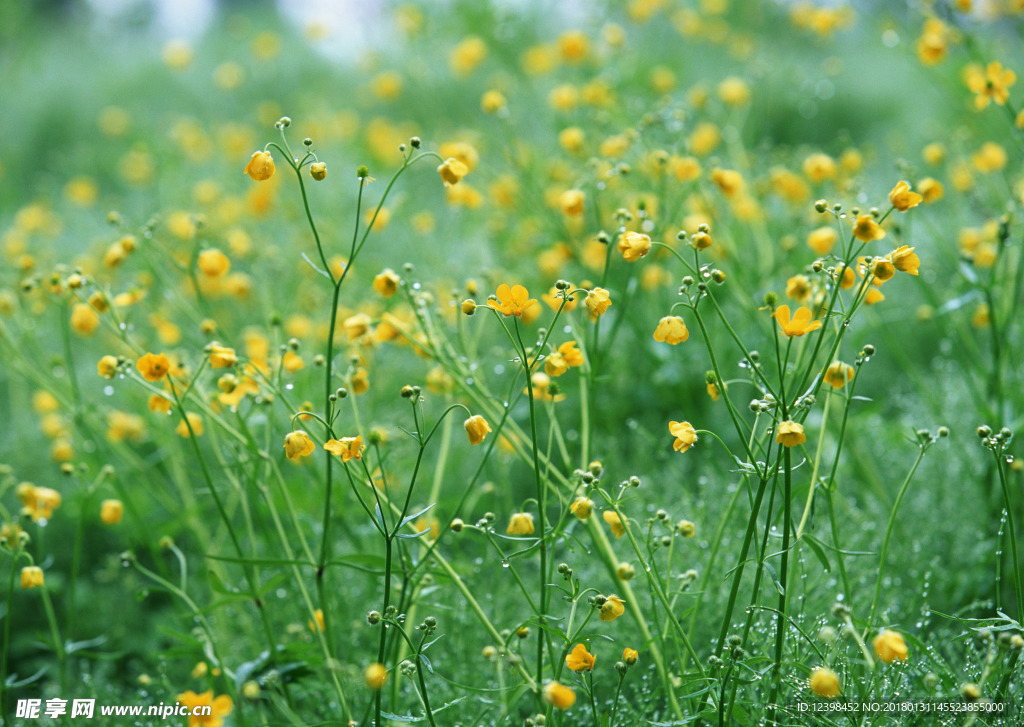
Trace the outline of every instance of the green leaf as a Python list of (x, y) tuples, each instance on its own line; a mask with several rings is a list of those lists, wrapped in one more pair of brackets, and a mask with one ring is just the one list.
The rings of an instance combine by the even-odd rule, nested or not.
[(275, 567), (302, 566), (315, 567), (316, 564), (306, 560), (273, 559), (269, 558), (245, 558), (205, 554), (206, 558), (218, 561), (263, 567)]
[(435, 506), (434, 502), (426, 507), (417, 512), (404, 517), (399, 524), (398, 529), (400, 529), (409, 523), (417, 519)]
[(427, 669), (430, 674), (434, 673), (431, 662), (425, 654), (421, 653), (419, 655), (420, 660)]
[(778, 577), (775, 568), (768, 561), (764, 561), (762, 564), (764, 568), (768, 573), (780, 595), (785, 595), (785, 590)]
[(823, 547), (811, 534), (804, 534), (803, 538), (811, 548), (822, 564), (826, 572), (830, 572), (831, 568), (830, 564), (827, 558)]

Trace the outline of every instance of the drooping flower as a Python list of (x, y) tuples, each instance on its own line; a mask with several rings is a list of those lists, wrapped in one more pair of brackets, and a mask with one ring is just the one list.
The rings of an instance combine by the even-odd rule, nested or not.
[(519, 512), (512, 515), (507, 529), (507, 534), (514, 535), (530, 535), (534, 533), (534, 526), (532, 513)]
[(579, 496), (570, 504), (570, 510), (572, 514), (581, 520), (586, 520), (590, 518), (592, 514), (594, 505), (593, 501), (584, 496)]
[(321, 181), (325, 179), (327, 174), (326, 164), (322, 162), (315, 162), (310, 165), (309, 170), (310, 176), (316, 181)]
[(544, 364), (544, 369), (546, 374), (552, 377), (558, 377), (568, 372), (569, 366), (562, 355), (556, 351), (545, 357)]
[(345, 437), (339, 439), (330, 439), (322, 447), (332, 454), (341, 457), (343, 462), (347, 462), (353, 459), (361, 460), (364, 449), (363, 441), (361, 436)]
[(286, 435), (284, 441), (284, 446), (287, 458), (291, 460), (298, 460), (302, 457), (310, 455), (315, 449), (315, 445), (306, 432), (302, 430), (295, 430)]
[(599, 616), (600, 620), (606, 622), (613, 621), (624, 613), (625, 610), (623, 601), (615, 595), (611, 595), (606, 598), (604, 604), (600, 607)]
[(621, 517), (615, 511), (607, 510), (603, 512), (602, 516), (606, 523), (608, 523), (617, 540), (619, 538), (625, 533), (625, 526)]
[(37, 566), (28, 566), (22, 568), (20, 575), (20, 588), (27, 589), (44, 586), (44, 574), (41, 568)]
[(275, 167), (273, 159), (270, 153), (266, 151), (258, 151), (253, 153), (243, 172), (255, 181), (265, 181), (271, 178), (275, 172)]
[(920, 265), (920, 259), (914, 251), (915, 248), (904, 245), (894, 251), (888, 256), (896, 270), (913, 275), (919, 275), (918, 269)]
[(557, 351), (563, 358), (566, 364), (570, 367), (580, 367), (584, 362), (583, 352), (577, 348), (577, 343), (574, 339), (563, 343), (558, 347)]
[(612, 303), (610, 299), (610, 294), (608, 290), (598, 287), (588, 292), (584, 302), (589, 310), (592, 319), (595, 319), (602, 314), (605, 313)]
[(891, 191), (889, 195), (889, 200), (895, 209), (902, 212), (910, 209), (920, 204), (924, 199), (922, 195), (912, 191), (909, 184), (905, 181), (899, 181)]
[(654, 340), (674, 345), (687, 341), (689, 336), (689, 332), (683, 319), (677, 316), (667, 316), (660, 319), (653, 336)]
[(638, 660), (639, 655), (637, 650), (633, 649), (626, 647), (628, 648), (624, 648), (622, 655), (622, 661), (631, 666), (635, 664)]
[(781, 444), (786, 447), (791, 447), (796, 446), (805, 442), (806, 438), (802, 425), (795, 421), (789, 420), (778, 425), (775, 442)]
[(400, 282), (400, 277), (390, 268), (386, 268), (374, 278), (372, 285), (375, 291), (387, 299), (397, 293)]
[(625, 261), (632, 262), (644, 257), (650, 252), (652, 245), (651, 239), (648, 235), (632, 231), (627, 231), (620, 236), (617, 243), (617, 248), (622, 254)]
[(375, 691), (379, 691), (383, 686), (388, 676), (388, 670), (382, 663), (372, 663), (364, 670), (364, 680), (368, 688)]
[(211, 368), (226, 368), (234, 366), (238, 361), (237, 355), (234, 349), (229, 347), (224, 346), (214, 341), (209, 347), (209, 359)]
[[(225, 718), (233, 711), (233, 701), (229, 695), (220, 695), (215, 698), (213, 690), (209, 690), (201, 694), (197, 694), (190, 690), (176, 697), (177, 701), (188, 707), (189, 716), (188, 727), (222, 727)], [(196, 710), (200, 707), (210, 707), (210, 715), (201, 715), (196, 713), (205, 710)]]
[(124, 507), (122, 501), (117, 499), (108, 499), (101, 502), (100, 520), (105, 524), (110, 525), (118, 524), (122, 519)]
[(492, 431), (487, 421), (480, 415), (474, 415), (465, 420), (464, 425), (471, 445), (476, 445), (482, 442), (488, 433)]
[(587, 651), (586, 646), (582, 643), (578, 643), (565, 658), (565, 663), (567, 668), (575, 672), (592, 671), (595, 665), (596, 657)]
[(522, 317), (524, 311), (537, 303), (536, 299), (529, 298), (529, 293), (524, 286), (518, 284), (511, 286), (502, 283), (497, 289), (496, 294), (497, 300), (487, 300), (488, 307), (498, 311), (506, 316)]
[(819, 696), (830, 698), (838, 696), (841, 691), (838, 675), (833, 671), (826, 667), (818, 667), (811, 672), (808, 682), (810, 688), (812, 692)]
[(558, 709), (565, 710), (573, 706), (576, 700), (576, 694), (571, 688), (556, 681), (550, 681), (543, 687), (543, 697), (546, 702)]
[(442, 179), (443, 183), (446, 188), (450, 187), (456, 184), (469, 172), (469, 168), (465, 163), (454, 157), (448, 157), (442, 164), (438, 166), (437, 171)]
[(856, 219), (853, 230), (854, 237), (863, 242), (868, 242), (883, 239), (886, 235), (885, 231), (875, 220), (871, 215), (861, 215)]
[(828, 366), (823, 375), (823, 381), (835, 389), (839, 389), (844, 387), (846, 383), (852, 380), (855, 372), (853, 367), (841, 361), (835, 361)]
[(685, 452), (696, 443), (698, 439), (695, 428), (690, 423), (685, 421), (681, 422), (671, 421), (669, 425), (670, 434), (676, 438), (673, 447), (676, 452)]
[(819, 320), (811, 320), (812, 316), (810, 309), (803, 306), (799, 307), (791, 316), (789, 305), (780, 305), (773, 314), (785, 334), (789, 337), (802, 336), (821, 327), (823, 322)]
[(903, 636), (897, 632), (887, 629), (883, 629), (873, 640), (874, 651), (883, 662), (890, 663), (895, 660), (906, 661), (908, 654), (908, 650)]
[(146, 353), (136, 361), (136, 366), (141, 375), (148, 381), (153, 382), (160, 381), (168, 372), (170, 367), (170, 363), (166, 355), (162, 353), (158, 354)]
[(888, 280), (894, 276), (896, 271), (892, 262), (886, 258), (879, 257), (873, 260), (870, 270), (877, 281), (883, 282)]

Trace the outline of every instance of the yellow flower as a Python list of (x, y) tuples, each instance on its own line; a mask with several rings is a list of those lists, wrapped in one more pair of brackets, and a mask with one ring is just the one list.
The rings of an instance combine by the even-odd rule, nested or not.
[(121, 520), (123, 515), (123, 503), (117, 499), (108, 499), (101, 502), (100, 520), (105, 524), (110, 525), (118, 524)]
[(816, 229), (807, 235), (807, 245), (819, 255), (827, 255), (838, 240), (838, 232), (832, 227), (824, 226)]
[(892, 262), (886, 258), (875, 258), (871, 266), (870, 270), (872, 274), (879, 281), (883, 282), (888, 280), (894, 276), (896, 271)]
[(275, 166), (271, 154), (266, 151), (258, 151), (253, 153), (243, 172), (255, 181), (265, 181), (271, 178), (275, 172)]
[(531, 299), (526, 288), (518, 284), (511, 286), (502, 284), (498, 286), (496, 294), (497, 300), (488, 300), (488, 306), (506, 316), (514, 316), (521, 317), (526, 309), (536, 304), (536, 299)]
[(507, 106), (507, 100), (501, 92), (492, 89), (485, 92), (481, 99), (481, 108), (484, 113), (492, 114), (501, 110)]
[(93, 307), (85, 303), (76, 303), (72, 309), (70, 320), (72, 328), (78, 333), (84, 335), (92, 335), (100, 324), (100, 319), (97, 313)]
[(815, 153), (808, 156), (804, 161), (802, 166), (805, 174), (813, 183), (819, 183), (828, 179), (832, 179), (836, 175), (837, 171), (835, 160), (831, 157), (823, 153)]
[(588, 671), (592, 671), (594, 667), (596, 659), (594, 655), (589, 653), (583, 643), (579, 643), (573, 649), (565, 658), (566, 667), (575, 672)]
[(176, 701), (180, 702), (187, 707), (190, 713), (196, 712), (198, 707), (211, 707), (211, 714), (202, 716), (195, 714), (190, 714), (187, 727), (221, 727), (225, 717), (233, 711), (233, 701), (229, 695), (221, 695), (214, 698), (214, 692), (209, 690), (201, 694), (197, 694), (191, 690), (176, 697)]
[(913, 252), (915, 248), (903, 245), (888, 256), (896, 270), (914, 275), (918, 275), (918, 269), (920, 265), (920, 260), (916, 253)]
[(589, 310), (592, 319), (596, 319), (600, 315), (606, 312), (611, 303), (609, 290), (598, 287), (588, 292), (584, 302)]
[(810, 296), (812, 291), (810, 279), (801, 273), (790, 278), (787, 282), (785, 293), (787, 297), (802, 302), (806, 301)]
[(709, 177), (718, 187), (724, 196), (728, 198), (732, 198), (738, 195), (743, 189), (745, 185), (745, 181), (742, 175), (738, 171), (726, 169), (716, 168), (709, 173)]
[(584, 496), (579, 496), (570, 504), (570, 510), (572, 514), (581, 520), (586, 520), (590, 518), (592, 514), (594, 505), (593, 501)]
[(384, 665), (380, 663), (372, 663), (364, 670), (364, 679), (368, 688), (375, 691), (381, 690), (388, 676), (388, 671)]
[(681, 422), (671, 421), (669, 425), (670, 434), (677, 438), (673, 444), (674, 450), (680, 452), (685, 452), (696, 443), (698, 439), (695, 428), (690, 423), (685, 421)]
[(375, 291), (387, 299), (397, 293), (400, 282), (400, 277), (390, 268), (386, 268), (374, 278), (372, 285)]
[(522, 512), (512, 514), (507, 530), (507, 533), (511, 535), (529, 535), (534, 533), (533, 514)]
[[(548, 401), (559, 402), (565, 399), (566, 395), (562, 393), (557, 393), (557, 387), (552, 385), (551, 378), (547, 373), (538, 371), (533, 374), (531, 378), (532, 387), (535, 400), (540, 401)], [(528, 388), (524, 388), (524, 393), (528, 393)]]
[(599, 615), (600, 620), (606, 622), (613, 621), (624, 613), (625, 610), (623, 601), (615, 595), (612, 595), (607, 597), (604, 603), (600, 608)]
[(941, 199), (944, 194), (944, 187), (941, 182), (931, 177), (927, 177), (922, 179), (917, 183), (922, 195), (924, 203), (929, 205)]
[(35, 521), (42, 519), (48, 520), (52, 517), (53, 511), (59, 507), (62, 501), (62, 496), (55, 490), (45, 487), (39, 487), (27, 482), (18, 485), (16, 493), (23, 506), (23, 513), (27, 514)]
[(97, 371), (100, 376), (110, 379), (116, 374), (118, 365), (118, 358), (112, 355), (106, 355), (101, 358), (97, 364)]
[(806, 438), (802, 425), (794, 421), (790, 420), (781, 423), (778, 427), (775, 442), (781, 444), (786, 447), (791, 447), (796, 446), (805, 442)]
[(638, 651), (627, 647), (623, 650), (622, 657), (622, 661), (631, 666), (637, 663), (638, 659)]
[(22, 589), (27, 589), (44, 586), (44, 575), (42, 569), (37, 566), (22, 567), (20, 575), (20, 585)]
[(691, 240), (692, 246), (698, 250), (703, 250), (712, 246), (713, 241), (709, 233), (703, 230), (700, 230), (692, 236)]
[(546, 357), (544, 367), (545, 373), (552, 377), (557, 377), (562, 375), (568, 371), (569, 367), (561, 353), (553, 352)]
[(160, 381), (168, 372), (170, 367), (170, 363), (166, 355), (162, 353), (160, 354), (146, 353), (137, 360), (136, 366), (141, 375), (148, 381), (153, 382)]
[(286, 435), (284, 441), (284, 447), (288, 459), (296, 460), (309, 455), (315, 450), (315, 445), (306, 432), (302, 430), (295, 430)]
[(857, 218), (854, 225), (853, 232), (855, 237), (863, 242), (868, 242), (882, 239), (886, 236), (886, 232), (881, 226), (877, 224), (872, 216), (868, 215), (862, 215)]
[(884, 629), (873, 639), (873, 645), (876, 653), (881, 660), (887, 663), (890, 663), (895, 660), (905, 661), (907, 659), (908, 651), (904, 638), (897, 632), (886, 629)]
[(550, 681), (543, 687), (543, 697), (546, 702), (558, 709), (565, 710), (573, 706), (576, 700), (576, 696), (574, 691), (570, 687), (563, 685), (556, 681)]
[(187, 412), (184, 419), (179, 422), (175, 430), (178, 435), (184, 438), (190, 438), (193, 434), (197, 437), (202, 435), (204, 431), (204, 426), (202, 418), (197, 414), (191, 412)]
[(236, 353), (234, 349), (229, 347), (223, 346), (214, 341), (209, 348), (209, 359), (211, 368), (228, 368), (234, 366), (238, 361)]
[(667, 316), (660, 319), (653, 336), (654, 340), (675, 345), (688, 340), (689, 333), (684, 321), (681, 317), (675, 316)]
[(607, 524), (608, 523), (617, 540), (619, 538), (625, 533), (625, 527), (623, 522), (619, 515), (615, 511), (607, 510), (602, 513), (603, 518)]
[(570, 340), (560, 345), (556, 352), (561, 355), (569, 367), (580, 367), (584, 362), (583, 353), (577, 347), (576, 341)]
[(559, 199), (559, 205), (562, 211), (566, 216), (577, 217), (583, 214), (585, 206), (585, 196), (583, 191), (576, 189), (571, 189), (562, 193)]
[(200, 270), (206, 277), (215, 278), (226, 275), (230, 271), (231, 263), (227, 255), (217, 248), (210, 248), (200, 252), (197, 259), (197, 264)]
[(628, 231), (619, 236), (617, 248), (622, 254), (624, 259), (628, 262), (633, 262), (646, 256), (650, 251), (652, 246), (651, 239), (648, 235), (632, 231)]
[(320, 631), (321, 632), (325, 631), (325, 622), (322, 609), (316, 608), (313, 613), (313, 619), (309, 619), (307, 622), (309, 629), (314, 632)]
[(884, 294), (876, 288), (870, 289), (865, 297), (865, 304), (872, 305), (882, 301), (885, 299)]
[(442, 164), (438, 166), (437, 171), (441, 177), (444, 185), (447, 188), (457, 184), (469, 171), (467, 165), (454, 157), (448, 157)]
[(326, 178), (327, 173), (326, 164), (322, 162), (315, 162), (310, 165), (309, 170), (310, 176), (316, 181), (321, 181)]
[(823, 375), (823, 381), (835, 389), (839, 389), (844, 387), (846, 383), (852, 380), (855, 372), (853, 367), (840, 361), (835, 361), (828, 366)]
[(347, 462), (353, 459), (361, 460), (363, 452), (365, 448), (361, 436), (343, 437), (341, 440), (333, 439), (328, 440), (322, 447), (332, 454), (341, 457), (343, 462)]
[(985, 108), (993, 101), (998, 105), (1005, 105), (1009, 97), (1009, 87), (1016, 82), (1016, 75), (1012, 70), (1003, 68), (1000, 62), (994, 61), (987, 65), (984, 71), (977, 67), (970, 68), (965, 76), (969, 90), (976, 94), (975, 101), (976, 109), (981, 110)]
[(915, 192), (911, 191), (910, 185), (905, 181), (899, 181), (889, 194), (889, 199), (894, 208), (899, 211), (906, 211), (920, 204), (923, 200), (923, 196)]
[(476, 445), (482, 442), (488, 433), (492, 431), (487, 421), (480, 415), (474, 415), (465, 420), (464, 425), (471, 445)]
[(812, 671), (809, 678), (809, 686), (812, 692), (819, 696), (830, 698), (838, 696), (841, 691), (839, 679), (836, 673), (827, 667), (819, 667)]
[(791, 316), (789, 305), (781, 305), (772, 314), (788, 337), (802, 336), (821, 327), (823, 322), (819, 320), (811, 320), (812, 314), (807, 307), (801, 306)]

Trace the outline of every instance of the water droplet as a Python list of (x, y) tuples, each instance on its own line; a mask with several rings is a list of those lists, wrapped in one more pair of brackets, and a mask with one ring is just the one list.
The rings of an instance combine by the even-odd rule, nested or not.
[(510, 563), (507, 559), (503, 559), (501, 562), (502, 567), (504, 568), (508, 568), (510, 567)]
[(104, 387), (103, 391), (104, 395), (108, 396), (112, 396), (114, 393), (114, 389), (113, 387), (108, 385)]
[(284, 388), (289, 391), (294, 389), (294, 384), (290, 383), (287, 383)]

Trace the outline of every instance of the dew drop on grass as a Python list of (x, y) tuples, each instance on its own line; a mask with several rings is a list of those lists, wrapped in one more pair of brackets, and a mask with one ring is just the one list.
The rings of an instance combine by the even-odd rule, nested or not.
[(495, 375), (500, 375), (504, 373), (505, 369), (505, 367), (501, 364), (496, 364), (493, 370)]
[(104, 395), (108, 396), (112, 396), (114, 393), (114, 389), (113, 387), (108, 385), (104, 387), (103, 391)]
[(510, 563), (507, 559), (503, 559), (501, 562), (502, 567), (504, 568), (508, 568), (510, 567)]
[(275, 595), (279, 598), (283, 599), (287, 597), (287, 593), (285, 589), (278, 589), (275, 593)]
[(290, 391), (294, 389), (294, 385), (295, 384), (289, 383), (285, 385), (285, 389)]

